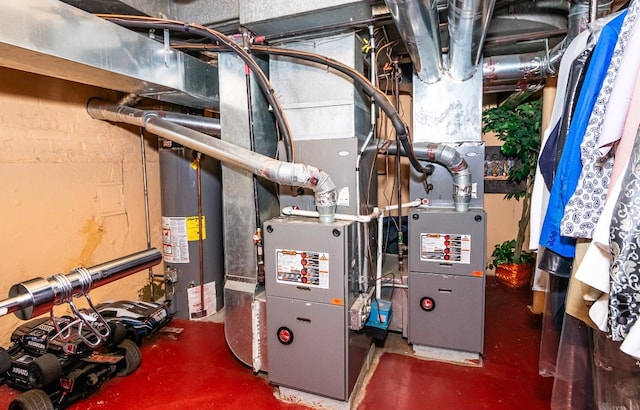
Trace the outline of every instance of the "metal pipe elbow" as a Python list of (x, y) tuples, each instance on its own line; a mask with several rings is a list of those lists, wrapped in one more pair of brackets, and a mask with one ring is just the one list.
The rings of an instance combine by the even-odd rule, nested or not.
[(326, 172), (310, 165), (297, 163), (285, 163), (281, 162), (277, 168), (275, 179), (281, 184), (306, 188), (313, 190), (317, 210), (319, 214), (319, 219), (321, 223), (331, 223), (335, 221), (335, 216), (337, 200), (337, 195), (335, 183)]
[(467, 163), (462, 156), (454, 147), (443, 144), (429, 144), (427, 147), (427, 160), (438, 163), (446, 167), (452, 176), (453, 180), (453, 200), (456, 211), (460, 212), (464, 212), (468, 211), (472, 190), (472, 175)]

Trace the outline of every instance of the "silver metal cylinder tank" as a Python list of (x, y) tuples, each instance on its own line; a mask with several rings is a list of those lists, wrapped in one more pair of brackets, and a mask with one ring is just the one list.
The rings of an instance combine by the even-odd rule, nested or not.
[[(223, 293), (224, 277), (222, 235), (221, 178), (220, 161), (201, 155), (199, 163), (200, 175), (198, 177), (197, 153), (193, 150), (167, 140), (159, 139), (159, 156), (161, 184), (163, 239), (163, 254), (167, 284), (167, 299), (171, 300), (172, 310), (178, 318), (195, 318), (211, 314), (200, 307), (202, 300), (207, 307), (207, 299), (212, 301), (211, 288), (215, 282), (215, 311), (223, 307)], [(201, 294), (199, 286), (205, 283), (205, 297)], [(202, 216), (202, 237), (200, 233), (199, 212)]]

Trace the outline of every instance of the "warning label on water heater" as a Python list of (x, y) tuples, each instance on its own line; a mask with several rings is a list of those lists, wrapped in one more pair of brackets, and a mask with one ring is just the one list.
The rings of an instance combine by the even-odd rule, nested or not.
[(296, 285), (301, 285), (325, 289), (329, 289), (329, 254), (320, 252), (276, 249), (277, 283)]
[(462, 234), (428, 233), (422, 233), (420, 239), (420, 257), (421, 261), (448, 263), (469, 264), (471, 253), (471, 236)]
[(169, 263), (189, 263), (188, 233), (187, 224), (187, 218), (183, 217), (162, 217), (163, 245), (163, 254), (164, 262)]

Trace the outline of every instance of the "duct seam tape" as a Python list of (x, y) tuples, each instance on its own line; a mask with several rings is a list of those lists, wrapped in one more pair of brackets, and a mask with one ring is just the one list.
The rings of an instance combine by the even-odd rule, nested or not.
[(252, 314), (252, 332), (253, 336), (252, 341), (253, 367), (254, 372), (261, 370), (262, 364), (261, 350), (260, 329), (261, 309), (259, 301), (254, 301), (251, 306)]

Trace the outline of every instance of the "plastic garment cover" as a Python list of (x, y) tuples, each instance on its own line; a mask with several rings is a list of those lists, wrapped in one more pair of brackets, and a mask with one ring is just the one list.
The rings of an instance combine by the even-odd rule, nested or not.
[(555, 376), (556, 370), (556, 362), (565, 313), (565, 301), (569, 279), (554, 275), (549, 275), (548, 285), (545, 302), (545, 308), (543, 314), (541, 344), (539, 362), (539, 374), (546, 377), (551, 377)]
[(595, 409), (592, 376), (592, 329), (583, 322), (565, 313), (558, 351), (555, 376), (551, 401), (551, 409)]
[(593, 353), (594, 371), (595, 406), (592, 408), (605, 409), (636, 410), (640, 409), (640, 368), (636, 359), (620, 351), (620, 342), (615, 342), (608, 338), (605, 332), (596, 331), (594, 339), (595, 344)]

